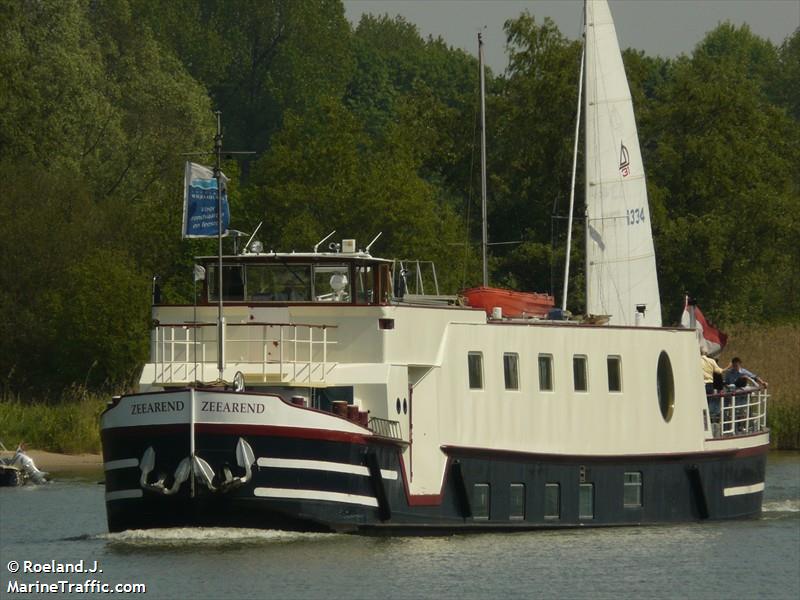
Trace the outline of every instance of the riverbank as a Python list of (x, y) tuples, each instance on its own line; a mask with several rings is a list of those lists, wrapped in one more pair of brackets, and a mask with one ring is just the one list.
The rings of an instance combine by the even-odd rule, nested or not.
[(59, 402), (24, 401), (19, 398), (11, 398), (0, 401), (0, 441), (9, 450), (15, 449), (20, 442), (26, 442), (29, 447), (41, 449), (50, 452), (72, 455), (84, 453), (97, 454), (101, 449), (99, 430), (100, 416), (106, 405), (108, 397), (83, 392), (79, 394), (65, 394)]

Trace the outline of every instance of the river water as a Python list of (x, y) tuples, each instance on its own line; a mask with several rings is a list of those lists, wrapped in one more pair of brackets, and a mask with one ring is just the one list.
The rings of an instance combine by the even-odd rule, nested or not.
[[(87, 579), (109, 584), (145, 583), (148, 598), (437, 598), (543, 597), (754, 598), (800, 598), (800, 453), (773, 453), (769, 456), (763, 516), (754, 520), (681, 525), (416, 538), (371, 538), (332, 534), (300, 534), (258, 530), (182, 529), (107, 534), (100, 472), (93, 478), (61, 478), (47, 487), (0, 488), (0, 598), (40, 595), (14, 592), (14, 582), (71, 583), (85, 586)], [(83, 562), (88, 569), (96, 562), (102, 573), (23, 573), (24, 561), (47, 563), (54, 561)], [(46, 597), (100, 597), (87, 586), (82, 593), (47, 593)], [(9, 573), (9, 561), (21, 564), (20, 573)]]

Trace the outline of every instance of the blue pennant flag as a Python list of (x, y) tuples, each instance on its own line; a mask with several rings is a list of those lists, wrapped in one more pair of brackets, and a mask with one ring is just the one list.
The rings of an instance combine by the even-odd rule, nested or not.
[[(214, 177), (213, 170), (207, 167), (193, 163), (187, 161), (185, 171), (184, 200), (182, 234), (183, 238), (195, 238), (214, 237), (218, 236), (217, 211), (217, 181)], [(230, 219), (227, 194), (227, 186), (228, 178), (221, 174), (222, 234), (226, 236)]]

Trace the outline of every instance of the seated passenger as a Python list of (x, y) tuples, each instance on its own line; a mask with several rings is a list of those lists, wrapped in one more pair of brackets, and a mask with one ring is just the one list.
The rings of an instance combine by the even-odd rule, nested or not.
[(747, 380), (748, 378), (757, 385), (765, 388), (769, 385), (757, 375), (743, 367), (739, 357), (734, 357), (731, 361), (730, 365), (726, 368), (723, 374), (723, 380), (726, 385), (733, 385), (737, 387), (746, 387), (748, 384)]

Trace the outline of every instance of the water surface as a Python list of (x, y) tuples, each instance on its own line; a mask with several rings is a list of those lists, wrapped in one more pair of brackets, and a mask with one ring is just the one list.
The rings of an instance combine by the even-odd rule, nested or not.
[[(42, 488), (0, 488), (0, 596), (7, 597), (9, 578), (24, 582), (82, 582), (92, 578), (107, 583), (145, 583), (148, 598), (396, 598), (579, 597), (736, 598), (759, 597), (797, 599), (800, 595), (800, 453), (772, 453), (769, 457), (763, 516), (753, 520), (680, 525), (412, 538), (372, 538), (333, 534), (308, 534), (242, 529), (178, 529), (106, 533), (103, 486), (94, 478), (64, 478)], [(82, 559), (90, 566), (96, 560), (104, 572), (93, 574), (8, 574), (7, 561), (76, 561)]]

